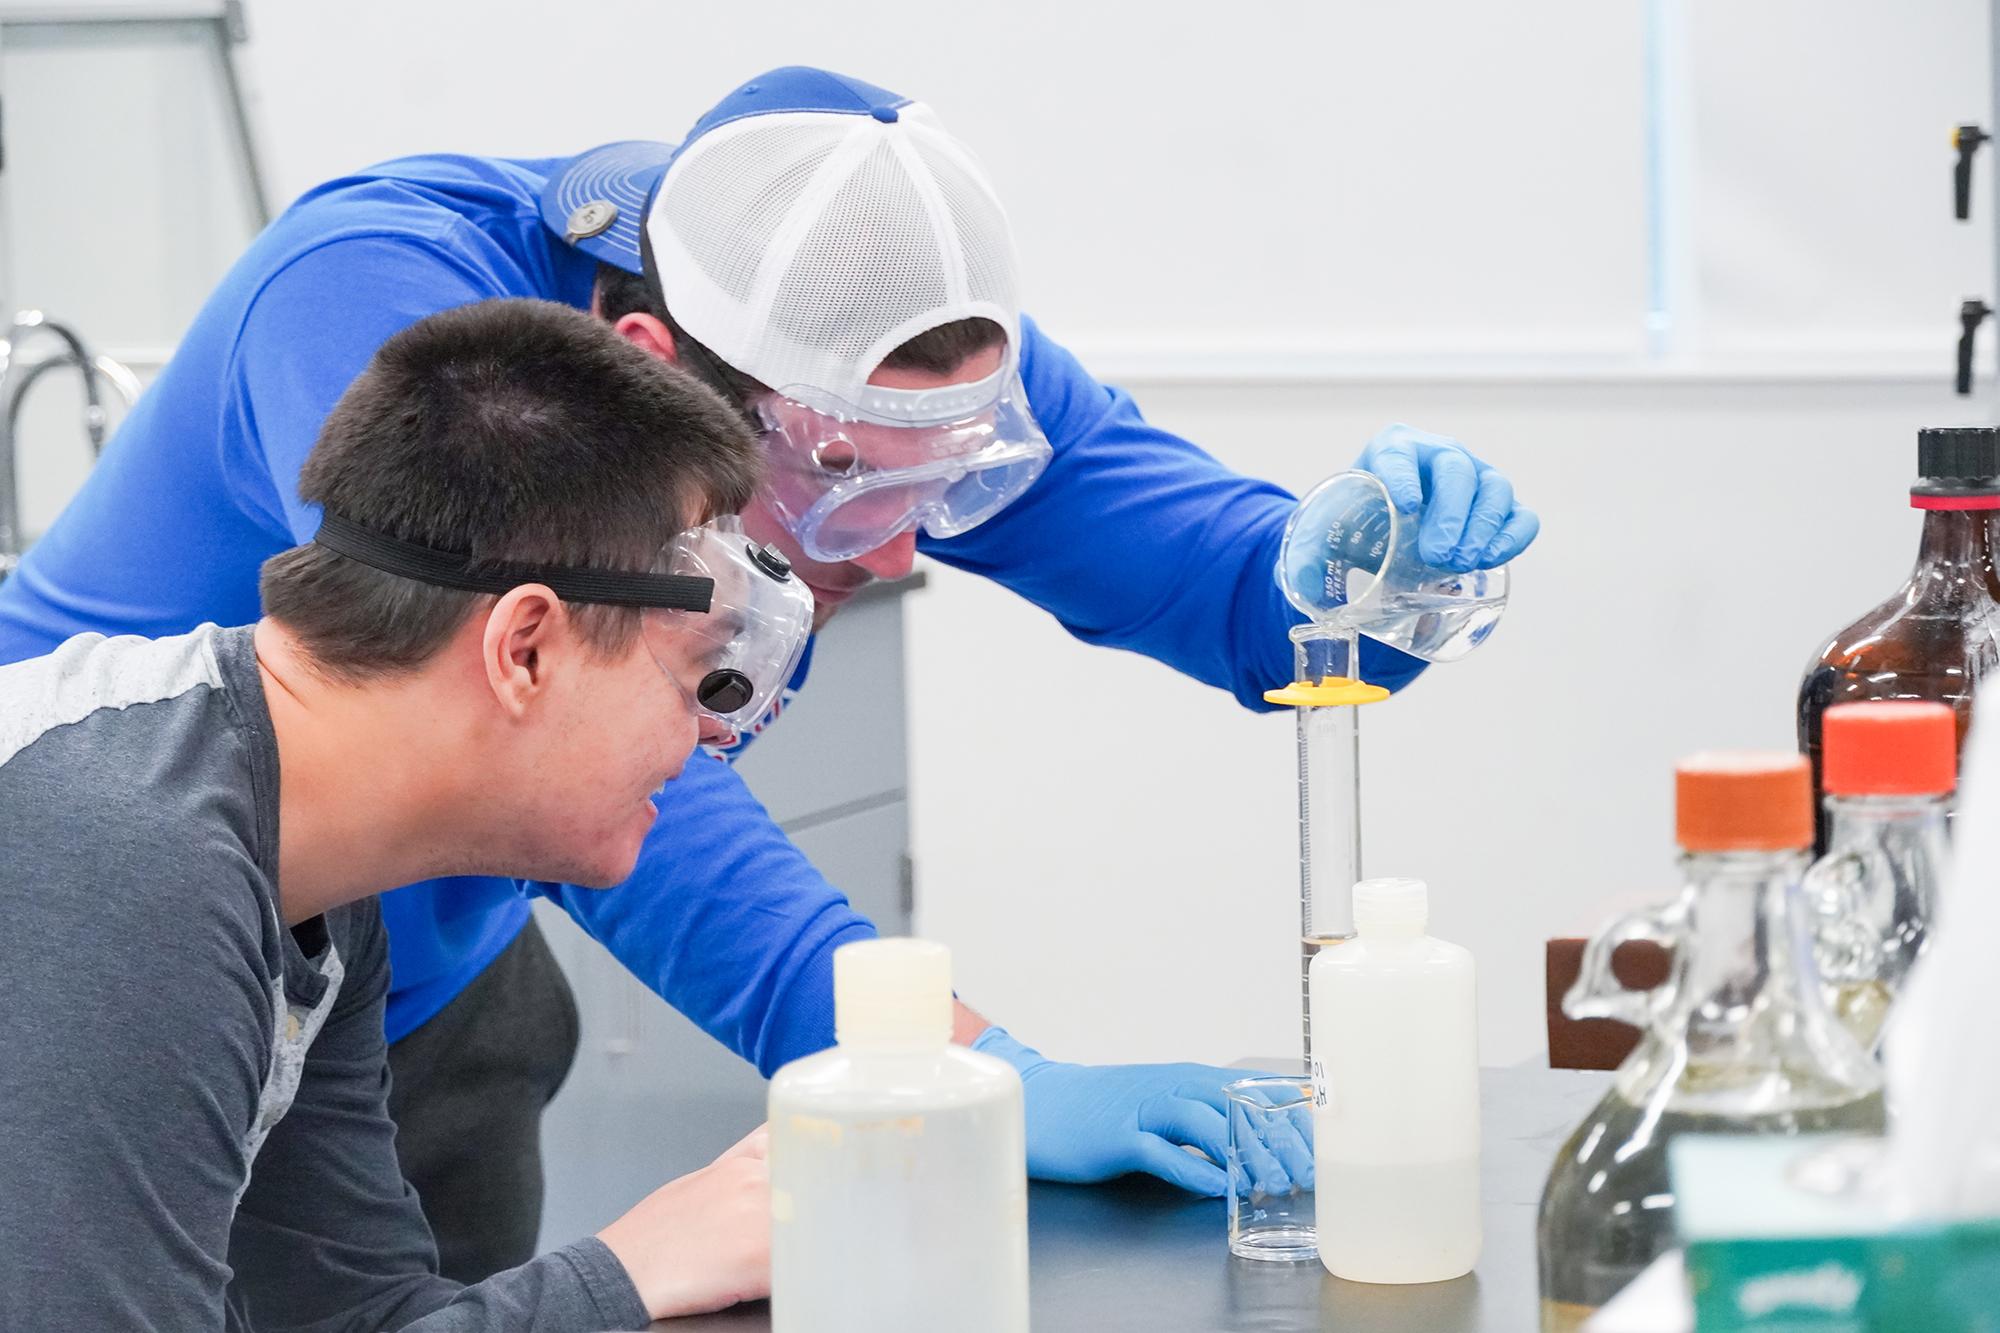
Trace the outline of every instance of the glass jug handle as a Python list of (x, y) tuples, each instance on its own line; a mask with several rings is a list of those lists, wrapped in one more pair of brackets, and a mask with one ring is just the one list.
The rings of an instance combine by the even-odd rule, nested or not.
[[(1572, 1019), (1608, 1018), (1643, 1028), (1649, 1026), (1654, 1015), (1673, 1000), (1687, 931), (1687, 905), (1684, 898), (1631, 913), (1611, 922), (1588, 941), (1577, 979), (1563, 998), (1563, 1012)], [(1636, 941), (1651, 942), (1675, 954), (1676, 965), (1662, 985), (1647, 992), (1626, 988), (1611, 969), (1614, 952), (1623, 944)]]
[(1812, 936), (1814, 959), (1822, 981), (1836, 984), (1867, 981), (1878, 975), (1882, 961), (1881, 935), (1870, 914), (1869, 884), (1893, 884), (1893, 870), (1882, 858), (1848, 850), (1828, 854), (1810, 868), (1804, 878), (1802, 895)]

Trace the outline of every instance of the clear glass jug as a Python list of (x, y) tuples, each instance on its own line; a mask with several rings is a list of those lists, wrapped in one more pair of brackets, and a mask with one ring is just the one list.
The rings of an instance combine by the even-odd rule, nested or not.
[[(1616, 920), (1591, 941), (1564, 1008), (1572, 1018), (1613, 1018), (1640, 1026), (1643, 1039), (1614, 1076), (1613, 1086), (1558, 1152), (1541, 1204), (1537, 1230), (1543, 1330), (1573, 1330), (1674, 1242), (1674, 1197), (1668, 1172), (1667, 1143), (1682, 1133), (1880, 1132), (1885, 1124), (1879, 1067), (1825, 1006), (1800, 889), (1811, 833), (1810, 774), (1802, 757), (1764, 756), (1756, 779), (1785, 788), (1784, 829), (1775, 836), (1683, 837), (1686, 888), (1673, 902)], [(1627, 940), (1650, 940), (1673, 952), (1668, 983), (1650, 992), (1627, 991), (1611, 973), (1611, 954)], [(1751, 756), (1713, 756), (1681, 766), (1682, 827), (1686, 835), (1689, 765), (1726, 758), (1713, 802), (1732, 817), (1759, 798), (1739, 791)]]

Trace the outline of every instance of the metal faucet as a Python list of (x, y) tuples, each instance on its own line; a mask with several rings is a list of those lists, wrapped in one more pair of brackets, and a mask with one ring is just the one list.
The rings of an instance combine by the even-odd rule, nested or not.
[[(124, 365), (104, 355), (93, 353), (71, 327), (49, 319), (39, 310), (25, 310), (14, 316), (6, 338), (0, 340), (0, 437), (0, 580), (4, 580), (18, 565), (26, 542), (19, 515), (17, 429), (21, 405), (29, 389), (51, 369), (73, 366), (81, 375), (85, 397), (83, 425), (94, 455), (101, 453), (110, 420), (104, 406), (103, 386), (108, 385), (127, 408), (135, 401), (141, 388), (135, 375)], [(32, 364), (16, 365), (16, 353), (25, 336), (45, 331), (64, 344), (61, 350)]]

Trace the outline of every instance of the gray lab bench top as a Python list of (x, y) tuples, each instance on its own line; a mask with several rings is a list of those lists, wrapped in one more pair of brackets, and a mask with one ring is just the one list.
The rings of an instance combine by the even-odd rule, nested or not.
[[(1606, 1074), (1516, 1067), (1482, 1071), (1484, 1249), (1474, 1274), (1452, 1282), (1404, 1288), (1340, 1282), (1317, 1264), (1242, 1261), (1227, 1254), (1223, 1201), (1194, 1199), (1143, 1177), (1095, 1187), (1031, 1183), (1029, 1200), (1032, 1327), (1036, 1333), (1133, 1329), (1152, 1333), (1339, 1329), (1340, 1333), (1518, 1333), (1538, 1327), (1534, 1222), (1539, 1196), (1556, 1149), (1607, 1087)], [(768, 1305), (758, 1302), (716, 1315), (656, 1324), (670, 1333), (745, 1332), (769, 1328)]]

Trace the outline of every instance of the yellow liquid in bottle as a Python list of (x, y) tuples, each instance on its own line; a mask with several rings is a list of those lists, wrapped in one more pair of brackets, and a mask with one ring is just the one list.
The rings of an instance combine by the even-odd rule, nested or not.
[(1541, 1303), (1541, 1333), (1577, 1333), (1595, 1312), (1597, 1308), (1576, 1303), (1544, 1299)]
[[(1573, 1328), (1675, 1244), (1673, 1195), (1666, 1145), (1680, 1134), (1743, 1134), (1881, 1133), (1886, 1119), (1882, 1095), (1870, 1093), (1844, 1102), (1764, 1114), (1667, 1111), (1655, 1115), (1625, 1100), (1615, 1089), (1587, 1116), (1558, 1154), (1541, 1202), (1538, 1220), (1538, 1254), (1544, 1330)], [(1704, 1081), (1697, 1073), (1685, 1076), (1685, 1086), (1697, 1092)]]
[(1873, 1050), (1887, 1016), (1893, 998), (1888, 988), (1878, 979), (1862, 982), (1842, 984), (1835, 989), (1832, 1006), (1837, 1017), (1865, 1050)]

